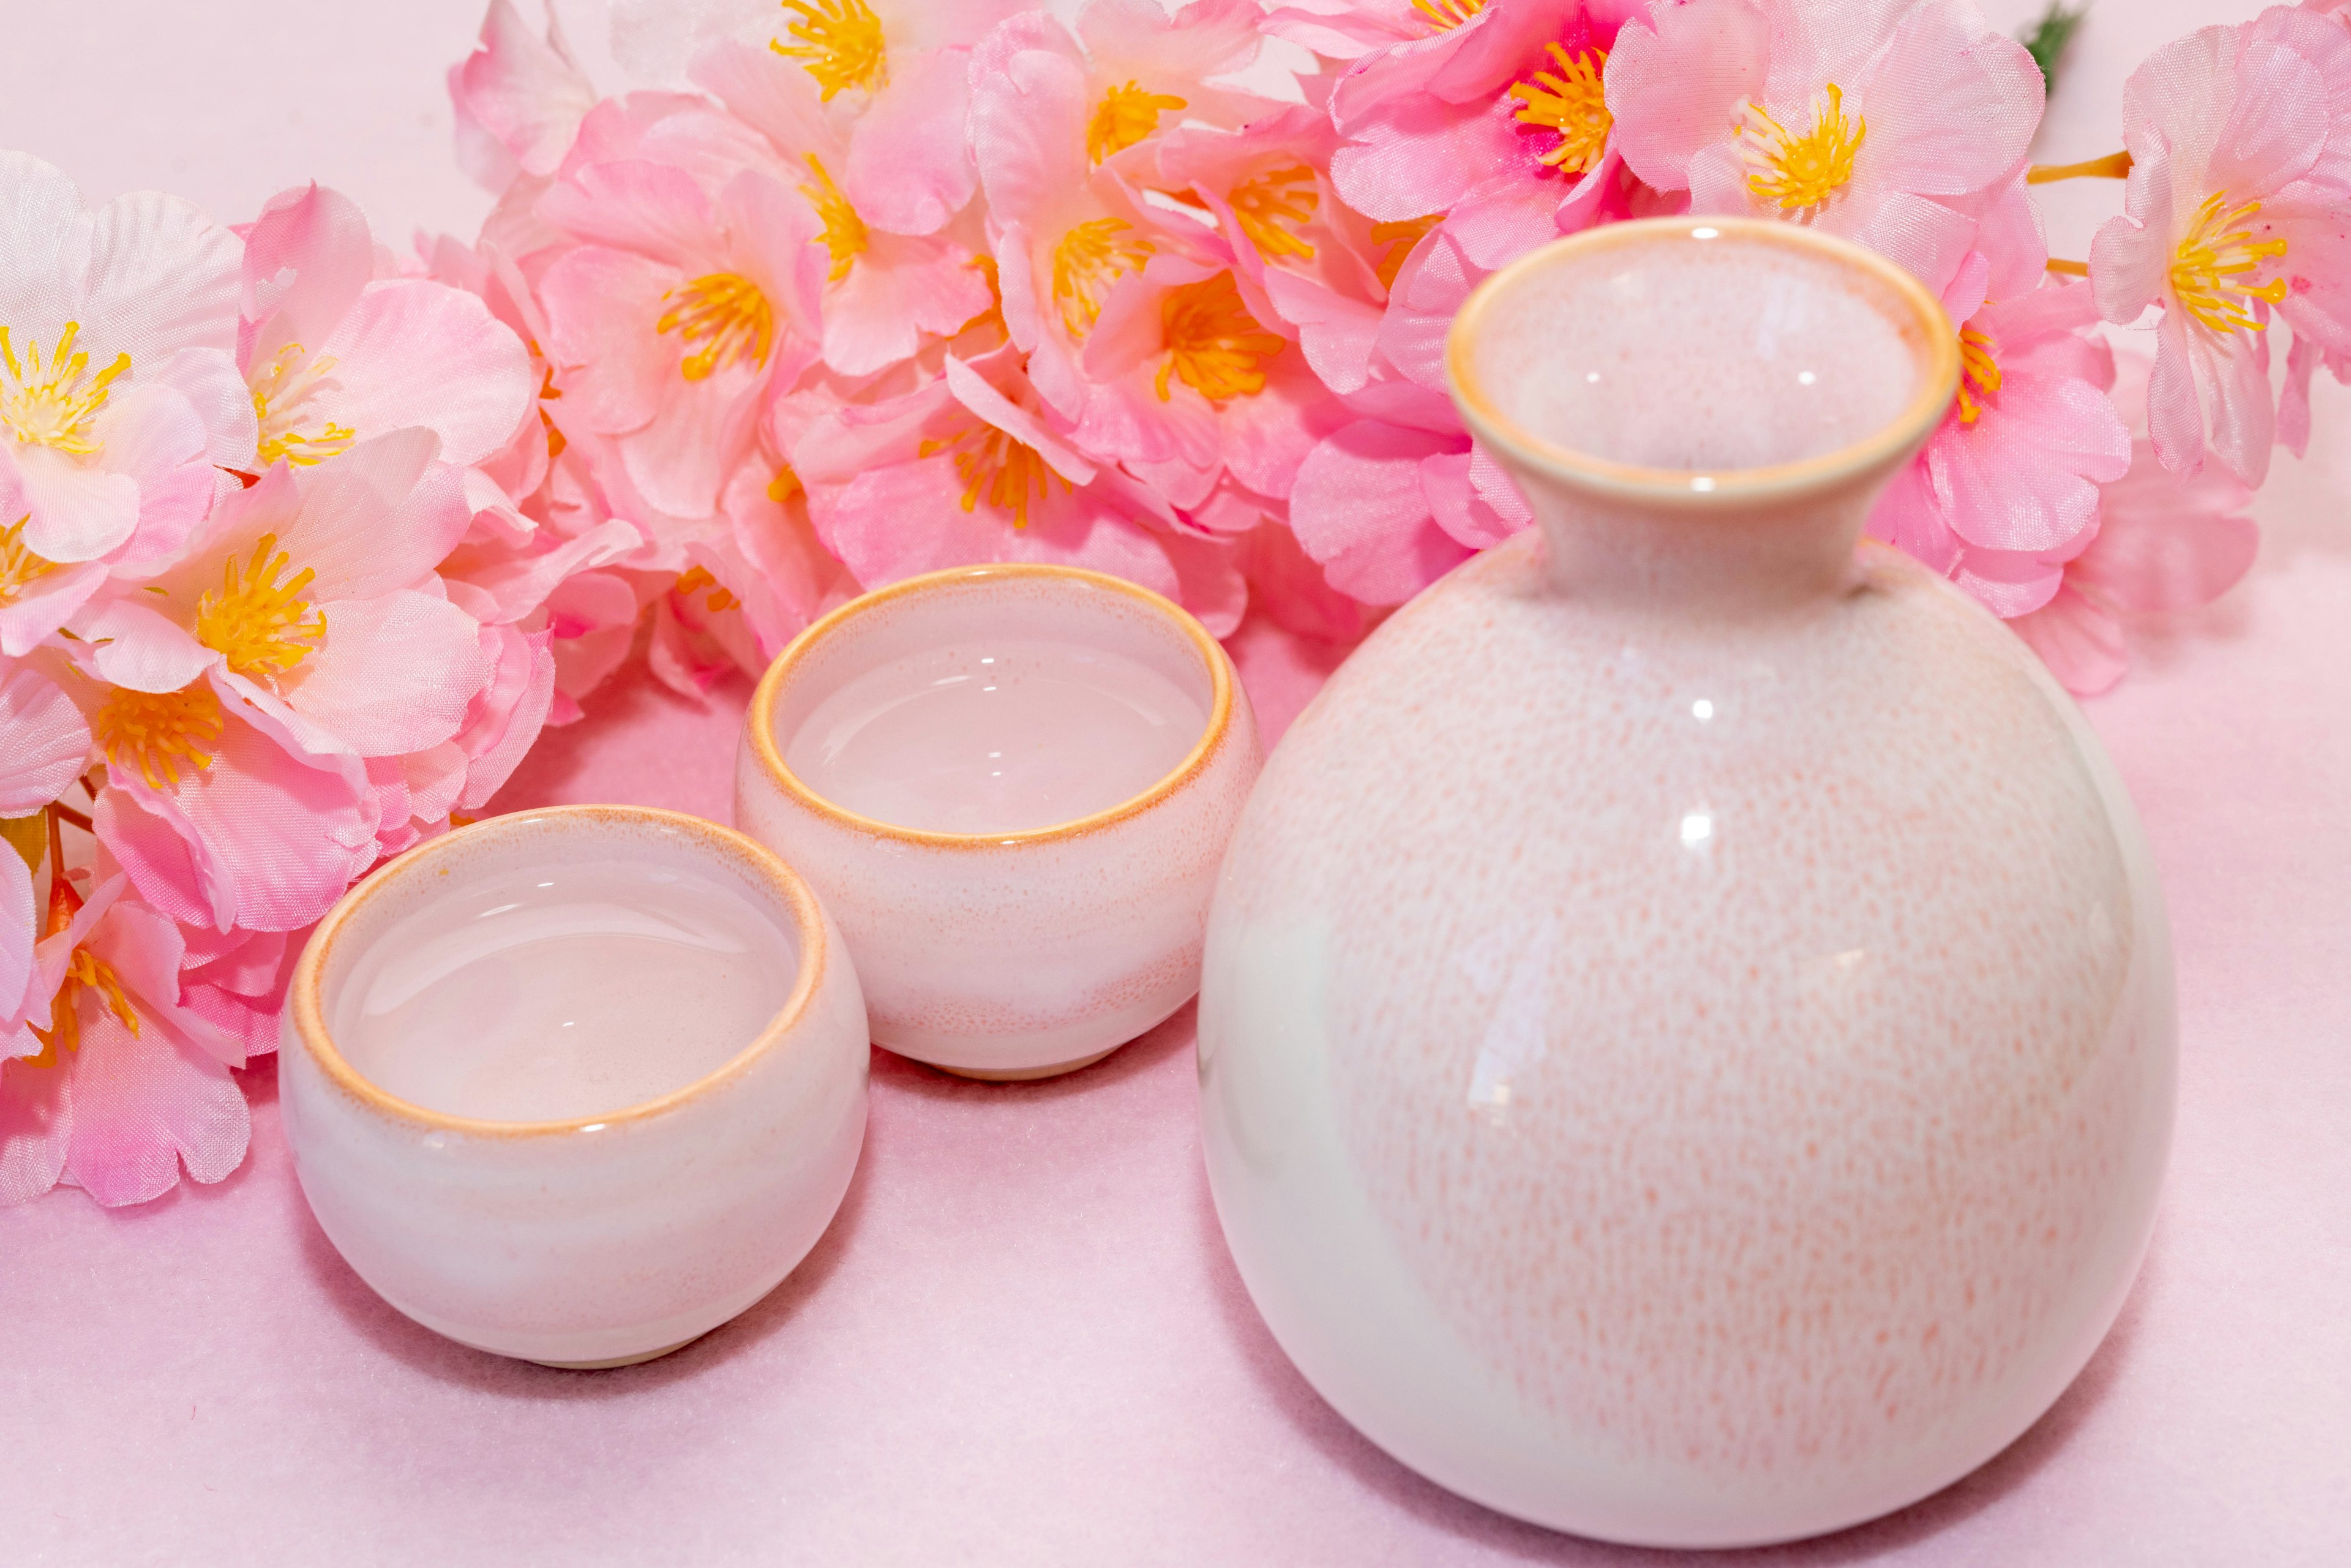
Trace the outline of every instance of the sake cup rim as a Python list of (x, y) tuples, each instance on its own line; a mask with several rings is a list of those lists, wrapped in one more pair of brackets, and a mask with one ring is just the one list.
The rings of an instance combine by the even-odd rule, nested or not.
[[(427, 1129), (480, 1138), (509, 1139), (591, 1133), (658, 1117), (727, 1083), (783, 1043), (806, 1016), (829, 964), (824, 917), (815, 894), (778, 855), (746, 834), (688, 813), (643, 806), (584, 804), (536, 808), (481, 820), (416, 845), (379, 867), (344, 894), (315, 929), (293, 972), (287, 994), (287, 1016), (303, 1048), (329, 1081), (361, 1105), (382, 1115)], [(326, 1025), (321, 993), (323, 973), (348, 920), (387, 888), (429, 872), (444, 860), (500, 838), (526, 833), (551, 821), (559, 824), (640, 824), (672, 830), (767, 887), (789, 909), (799, 952), (794, 988), (771, 1018), (746, 1045), (719, 1066), (673, 1091), (609, 1112), (554, 1120), (498, 1120), (441, 1112), (393, 1094), (362, 1073), (340, 1052)]]
[[(802, 631), (772, 662), (757, 686), (745, 719), (753, 753), (768, 778), (804, 809), (837, 825), (879, 838), (940, 850), (1000, 850), (1071, 840), (1114, 826), (1169, 799), (1203, 771), (1228, 735), (1233, 722), (1235, 677), (1224, 650), (1194, 616), (1166, 597), (1122, 578), (1091, 570), (1051, 563), (1017, 562), (955, 567), (911, 577), (860, 595), (821, 617)], [(851, 622), (894, 601), (998, 579), (1072, 582), (1123, 596), (1186, 633), (1211, 681), (1211, 707), (1199, 738), (1181, 762), (1143, 791), (1101, 810), (1034, 829), (985, 833), (960, 833), (910, 828), (854, 813), (809, 787), (786, 763), (775, 732), (775, 709), (793, 670), (816, 645)]]
[[(1479, 438), (1547, 477), (1603, 497), (1698, 508), (1745, 505), (1832, 488), (1893, 463), (1925, 440), (1940, 423), (1959, 388), (1961, 364), (1957, 331), (1938, 298), (1905, 267), (1856, 243), (1802, 225), (1771, 219), (1692, 214), (1613, 222), (1546, 244), (1486, 277), (1461, 306), (1447, 334), (1445, 361), (1453, 395)], [(1670, 469), (1616, 462), (1537, 436), (1502, 413), (1473, 371), (1471, 349), (1493, 304), (1526, 278), (1577, 256), (1659, 239), (1773, 246), (1805, 252), (1875, 280), (1907, 308), (1910, 320), (1900, 324), (1921, 346), (1918, 388), (1902, 412), (1856, 442), (1816, 456), (1750, 468)]]

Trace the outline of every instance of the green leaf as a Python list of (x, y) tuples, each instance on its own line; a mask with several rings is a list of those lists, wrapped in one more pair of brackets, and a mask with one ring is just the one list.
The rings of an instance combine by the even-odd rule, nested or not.
[(46, 824), (43, 813), (37, 812), (29, 816), (0, 820), (0, 834), (25, 860), (29, 871), (37, 872), (46, 855), (47, 841)]
[(2020, 42), (2032, 57), (2043, 77), (2045, 91), (2054, 93), (2058, 63), (2074, 35), (2087, 15), (2088, 6), (2086, 3), (2069, 9), (2063, 0), (2053, 0), (2041, 18), (2022, 36)]

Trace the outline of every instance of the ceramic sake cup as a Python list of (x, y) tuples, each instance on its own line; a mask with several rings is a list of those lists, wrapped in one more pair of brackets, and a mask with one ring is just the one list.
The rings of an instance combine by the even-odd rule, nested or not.
[[(770, 852), (729, 830), (682, 814), (630, 806), (551, 808), (489, 820), (417, 847), (357, 885), (317, 927), (292, 977), (280, 1052), (282, 1117), (301, 1186), (324, 1232), (356, 1272), (393, 1307), (434, 1332), (481, 1350), (570, 1369), (626, 1365), (673, 1351), (740, 1313), (778, 1284), (810, 1251), (839, 1207), (862, 1145), (869, 1058), (859, 984), (837, 931), (805, 883)], [(621, 882), (687, 900), (726, 904), (734, 919), (769, 922), (757, 951), (797, 968), (755, 996), (780, 995), (781, 1006), (738, 1046), (697, 1033), (696, 981), (653, 962), (640, 974), (596, 973), (584, 1003), (653, 1007), (645, 1048), (718, 1065), (655, 1097), (552, 1121), (498, 1120), (451, 1113), (402, 1099), (356, 1069), (333, 1031), (356, 1039), (385, 947), (425, 932), (443, 944), (507, 941), (468, 923), (499, 914), (485, 888), (555, 884), (584, 865), (607, 866)], [(401, 1047), (463, 1053), (495, 1028), (487, 1019), (464, 1040), (427, 1034)], [(547, 946), (520, 943), (514, 963), (549, 962)], [(665, 986), (687, 1018), (666, 1012)]]
[[(962, 1076), (1004, 1081), (1040, 1078), (1084, 1067), (1166, 1019), (1196, 993), (1207, 906), (1221, 854), (1263, 758), (1251, 709), (1226, 653), (1196, 621), (1159, 595), (1110, 576), (1059, 566), (1016, 564), (959, 568), (909, 580), (852, 601), (810, 627), (769, 667), (752, 699), (737, 761), (737, 823), (799, 867), (840, 922), (862, 981), (873, 1042)], [(868, 673), (946, 647), (965, 649), (977, 665), (1008, 643), (1040, 638), (1129, 661), (1182, 689), (1201, 715), (1196, 736), (1170, 768), (1137, 792), (1067, 821), (998, 833), (925, 831), (865, 817), (819, 793), (786, 762), (797, 735), (826, 699)], [(1132, 764), (1105, 739), (1100, 766)]]

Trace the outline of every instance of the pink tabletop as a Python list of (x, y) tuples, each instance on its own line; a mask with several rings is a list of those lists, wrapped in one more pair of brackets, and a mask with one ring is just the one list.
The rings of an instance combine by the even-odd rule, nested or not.
[[(552, 1372), (460, 1349), (405, 1322), (351, 1275), (315, 1225), (290, 1173), (267, 1066), (247, 1076), (256, 1106), (253, 1155), (228, 1181), (112, 1214), (69, 1190), (0, 1216), (0, 1561), (10, 1563), (1627, 1563), (1662, 1560), (1521, 1526), (1429, 1486), (1355, 1436), (1294, 1374), (1250, 1307), (1219, 1237), (1199, 1162), (1189, 1010), (1094, 1069), (1040, 1086), (976, 1086), (877, 1053), (865, 1157), (837, 1222), (799, 1271), (743, 1318), (662, 1363), (600, 1375)], [(2177, 940), (2183, 1065), (2178, 1139), (2151, 1257), (2113, 1335), (2051, 1414), (1985, 1469), (1903, 1513), (1825, 1541), (1722, 1559), (1784, 1563), (2344, 1564), (2351, 1560), (2351, 395), (2325, 385), (2313, 457), (2282, 461), (2259, 509), (2268, 535), (2255, 575), (2213, 611), (2141, 630), (2133, 676), (2088, 708), (2140, 805), (2167, 883)], [(463, 227), (479, 210), (446, 175), (435, 70), (463, 52), (477, 7), (444, 0), (326, 25), (272, 0), (192, 7), (114, 3), (10, 19), (14, 86), (0, 100), (0, 140), (66, 164), (99, 194), (163, 183), (238, 215), (300, 170), (359, 193), (383, 219)], [(726, 819), (741, 683), (700, 706), (663, 692), (636, 669), (595, 699), (590, 723), (549, 735), (496, 805), (634, 800)], [(2095, 12), (2041, 147), (2053, 160), (2110, 151), (2120, 79), (2137, 53), (2195, 23), (2252, 14), (2239, 0), (2140, 0)], [(1270, 731), (1296, 711), (1319, 674), (1242, 653)], [(2054, 248), (2078, 256), (2108, 185), (2052, 214)], [(189, 82), (214, 57), (264, 84), (252, 99)], [(2039, 2), (1987, 6), (2008, 26)]]

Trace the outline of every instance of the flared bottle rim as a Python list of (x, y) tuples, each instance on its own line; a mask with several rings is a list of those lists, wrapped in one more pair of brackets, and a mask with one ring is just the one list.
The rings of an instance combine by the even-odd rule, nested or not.
[[(1837, 488), (1884, 472), (1924, 442), (1944, 417), (1959, 390), (1961, 366), (1957, 331), (1938, 299), (1907, 268), (1864, 246), (1799, 225), (1765, 219), (1687, 215), (1614, 222), (1547, 244), (1501, 268), (1479, 286), (1459, 308), (1447, 338), (1446, 364), (1454, 401), (1475, 435), (1501, 456), (1567, 486), (1597, 495), (1646, 504), (1710, 508), (1789, 498)], [(1858, 441), (1816, 455), (1770, 465), (1698, 470), (1656, 467), (1619, 462), (1540, 436), (1509, 415), (1477, 373), (1474, 353), (1489, 311), (1533, 277), (1587, 259), (1597, 252), (1660, 241), (1781, 247), (1809, 254), (1864, 280), (1908, 319), (1897, 324), (1918, 352), (1917, 389), (1896, 415)]]

